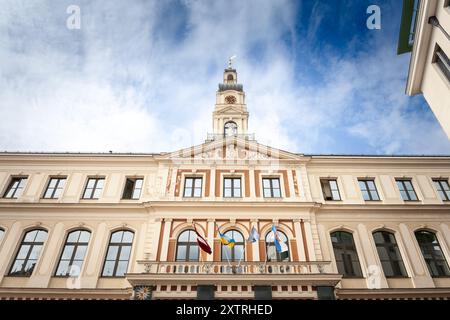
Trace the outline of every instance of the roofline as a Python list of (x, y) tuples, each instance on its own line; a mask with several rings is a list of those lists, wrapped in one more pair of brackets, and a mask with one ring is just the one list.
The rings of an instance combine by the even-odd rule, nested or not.
[[(88, 152), (43, 152), (21, 151), (0, 151), (0, 156), (16, 156), (14, 155), (23, 156), (69, 156), (90, 157), (94, 156), (103, 157), (148, 157), (163, 156), (169, 154), (168, 152), (154, 153), (136, 153), (130, 152), (126, 153)], [(363, 154), (314, 154), (292, 153), (292, 154), (305, 157), (318, 158), (342, 158), (346, 159), (351, 158), (416, 158), (425, 159), (430, 158), (450, 159), (450, 154), (422, 155), (407, 154), (391, 155)]]

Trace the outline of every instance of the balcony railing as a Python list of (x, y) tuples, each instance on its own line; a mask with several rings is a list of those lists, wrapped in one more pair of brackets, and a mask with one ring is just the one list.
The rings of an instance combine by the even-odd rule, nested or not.
[(255, 140), (255, 135), (254, 133), (250, 134), (235, 134), (231, 135), (219, 134), (208, 133), (207, 136), (207, 140), (210, 141), (222, 139), (231, 139), (238, 138), (246, 140)]
[(293, 274), (297, 275), (310, 274), (322, 274), (331, 272), (329, 261), (301, 262), (234, 262), (230, 263), (226, 262), (214, 262), (210, 261), (204, 262), (165, 262), (139, 261), (138, 263), (143, 265), (144, 269), (143, 273), (152, 274), (190, 274), (195, 275), (206, 274), (250, 274), (254, 275), (259, 274)]

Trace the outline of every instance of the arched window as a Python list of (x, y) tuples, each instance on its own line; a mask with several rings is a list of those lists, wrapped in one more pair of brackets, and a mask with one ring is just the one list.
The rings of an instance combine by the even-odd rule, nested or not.
[(78, 276), (81, 270), (82, 265), (84, 260), (88, 245), (90, 237), (90, 232), (85, 230), (76, 230), (69, 233), (66, 240), (59, 262), (55, 275), (58, 276)]
[[(265, 241), (266, 241), (266, 245), (267, 261), (279, 261), (277, 262), (285, 261), (289, 261), (289, 251), (281, 253), (277, 251), (275, 246), (273, 232), (271, 231), (267, 233)], [(281, 241), (283, 241), (289, 249), (288, 239), (286, 235), (282, 232), (278, 230), (277, 231), (278, 235)]]
[(340, 272), (345, 277), (362, 277), (362, 273), (359, 261), (352, 234), (348, 232), (342, 231), (339, 231), (331, 233), (331, 239), (333, 246), (334, 253), (339, 274)]
[(131, 251), (134, 234), (130, 231), (126, 230), (121, 230), (113, 233), (112, 232), (103, 269), (102, 276), (107, 277), (117, 277), (124, 276), (127, 270)]
[(0, 244), (3, 238), (5, 233), (4, 229), (0, 228)]
[(234, 79), (233, 75), (232, 74), (228, 74), (227, 79), (229, 81), (233, 81)]
[(244, 261), (244, 238), (240, 232), (236, 230), (230, 230), (226, 232), (223, 234), (235, 240), (235, 245), (231, 248), (227, 245), (222, 244), (221, 257), (222, 261)]
[(431, 232), (423, 230), (415, 231), (415, 235), (430, 273), (432, 277), (450, 276), (450, 271), (448, 265), (435, 234)]
[(233, 136), (237, 134), (237, 124), (233, 121), (228, 121), (230, 122), (226, 122), (224, 126), (224, 135), (227, 136)]
[(199, 249), (197, 241), (197, 237), (194, 230), (185, 230), (178, 236), (177, 244), (176, 261), (199, 261)]
[(406, 270), (400, 253), (396, 241), (395, 236), (393, 233), (385, 231), (378, 231), (373, 233), (373, 235), (379, 257), (386, 277), (403, 277), (407, 276)]
[(40, 229), (35, 229), (27, 232), (23, 238), (19, 249), (17, 253), (9, 274), (13, 276), (31, 276), (35, 266), (39, 258), (41, 250), (47, 237), (47, 231)]

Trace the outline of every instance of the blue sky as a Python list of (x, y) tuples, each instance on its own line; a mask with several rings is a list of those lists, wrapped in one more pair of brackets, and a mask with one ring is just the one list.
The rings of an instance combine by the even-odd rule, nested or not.
[[(211, 114), (214, 106), (216, 90), (229, 56), (235, 55), (239, 82), (243, 83), (250, 115), (249, 131), (254, 132), (259, 142), (294, 152), (316, 154), (450, 154), (450, 143), (422, 96), (408, 97), (404, 94), (409, 55), (396, 56), (396, 51), (401, 12), (401, 0), (267, 1), (199, 1), (191, 0), (169, 1), (1, 1), (0, 25), (0, 150), (18, 151), (129, 152), (163, 152), (202, 143), (212, 128)], [(366, 29), (367, 7), (373, 4), (379, 5), (382, 13), (381, 30)], [(67, 8), (72, 3), (81, 8), (81, 30), (66, 29)]]

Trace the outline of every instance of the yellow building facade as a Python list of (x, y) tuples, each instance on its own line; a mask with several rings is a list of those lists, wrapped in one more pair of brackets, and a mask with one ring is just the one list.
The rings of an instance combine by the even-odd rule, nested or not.
[[(213, 132), (203, 144), (170, 153), (140, 154), (0, 153), (0, 299), (336, 299), (446, 299), (450, 297), (450, 188), (450, 157), (414, 156), (332, 156), (291, 153), (259, 144), (248, 130), (248, 115), (243, 87), (237, 80), (237, 71), (230, 66), (224, 72), (224, 78), (218, 89), (212, 118)], [(199, 249), (197, 233), (209, 243), (211, 255)], [(234, 247), (222, 244), (219, 232), (234, 241)]]

